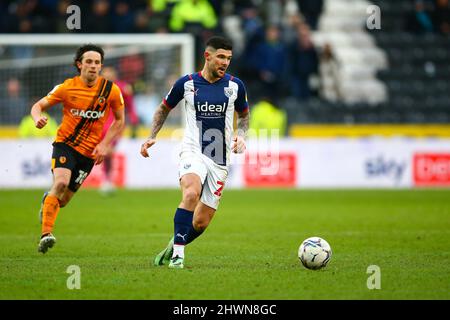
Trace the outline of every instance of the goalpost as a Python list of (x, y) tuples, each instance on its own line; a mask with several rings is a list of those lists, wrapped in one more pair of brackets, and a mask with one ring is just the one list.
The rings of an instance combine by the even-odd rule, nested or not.
[[(104, 66), (114, 66), (118, 72), (119, 78), (131, 84), (134, 90), (134, 97), (136, 109), (141, 122), (145, 127), (149, 126), (153, 112), (176, 79), (185, 74), (195, 72), (194, 39), (191, 34), (122, 34), (118, 35), (102, 34), (29, 34), (27, 35), (0, 35), (0, 126), (14, 126), (19, 124), (21, 119), (28, 114), (32, 104), (45, 95), (56, 85), (77, 74), (72, 62), (76, 49), (83, 44), (91, 43), (101, 45), (105, 52)], [(174, 127), (183, 126), (182, 117), (184, 108), (175, 108), (166, 121), (168, 125)], [(50, 108), (50, 114), (59, 120), (61, 116), (60, 108)]]

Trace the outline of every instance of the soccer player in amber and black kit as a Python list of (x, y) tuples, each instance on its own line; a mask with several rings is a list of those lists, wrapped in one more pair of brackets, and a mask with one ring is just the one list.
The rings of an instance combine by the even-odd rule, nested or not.
[[(187, 75), (177, 80), (166, 97), (156, 111), (153, 120), (150, 137), (142, 144), (141, 153), (144, 157), (149, 157), (148, 149), (156, 143), (156, 137), (169, 113), (180, 101), (184, 100), (186, 123), (179, 164), (179, 176), (182, 193), (182, 200), (175, 212), (174, 223), (174, 236), (170, 241), (167, 247), (154, 258), (154, 265), (163, 265), (169, 263), (170, 268), (184, 268), (184, 248), (204, 231), (211, 221), (218, 207), (228, 174), (228, 167), (230, 160), (230, 152), (243, 153), (246, 147), (245, 140), (249, 125), (249, 109), (245, 87), (241, 80), (231, 75), (226, 73), (232, 57), (232, 44), (228, 39), (215, 36), (207, 41), (204, 53), (205, 62), (202, 71)], [(233, 116), (236, 111), (238, 116), (237, 127), (237, 134), (233, 134)]]
[[(66, 80), (62, 84), (58, 85), (46, 96), (33, 105), (31, 113), (37, 128), (42, 129), (47, 123), (47, 118), (41, 113), (57, 103), (63, 103), (63, 118), (53, 145), (52, 163), (53, 183), (50, 191), (45, 193), (42, 202), (40, 213), (42, 228), (41, 239), (39, 243), (38, 251), (44, 253), (55, 244), (56, 240), (52, 233), (54, 224), (60, 208), (67, 204), (89, 174), (94, 164), (100, 164), (108, 153), (110, 143), (122, 132), (124, 124), (124, 103), (120, 89), (112, 82), (105, 79), (99, 75), (103, 63), (104, 53), (103, 48), (90, 44), (79, 47), (74, 58), (74, 64), (78, 71), (79, 75)], [(110, 111), (114, 114), (114, 121), (102, 141), (102, 129)]]

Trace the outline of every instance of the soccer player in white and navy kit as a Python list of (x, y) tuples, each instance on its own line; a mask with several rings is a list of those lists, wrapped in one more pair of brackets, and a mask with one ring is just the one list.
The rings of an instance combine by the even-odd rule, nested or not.
[[(180, 105), (185, 107), (186, 122), (179, 163), (179, 176), (182, 193), (182, 200), (175, 212), (174, 223), (174, 236), (166, 248), (157, 255), (154, 261), (154, 265), (163, 265), (169, 263), (170, 268), (184, 268), (184, 248), (204, 231), (211, 221), (217, 209), (227, 178), (231, 152), (242, 153), (246, 150), (245, 139), (249, 125), (249, 108), (246, 91), (242, 81), (226, 72), (232, 57), (232, 44), (227, 38), (214, 36), (207, 41), (204, 54), (205, 62), (202, 71), (184, 76), (177, 80), (164, 100), (154, 114), (150, 137), (142, 144), (141, 153), (144, 157), (148, 157), (148, 149), (156, 143), (156, 137), (170, 111), (184, 100)], [(237, 132), (233, 132), (233, 115), (237, 112)]]

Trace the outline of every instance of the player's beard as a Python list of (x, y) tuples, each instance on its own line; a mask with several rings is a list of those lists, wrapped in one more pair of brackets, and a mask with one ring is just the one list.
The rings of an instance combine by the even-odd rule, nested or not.
[(86, 76), (87, 81), (90, 83), (94, 83), (96, 80), (98, 76), (98, 72), (92, 73), (89, 71), (87, 71)]
[(213, 70), (212, 73), (212, 75), (214, 79), (218, 78), (222, 78), (221, 77), (218, 72), (219, 71)]
[(226, 70), (224, 70), (222, 75), (218, 72), (220, 72), (219, 68), (212, 71), (212, 73), (213, 77), (216, 78), (222, 78), (225, 74)]

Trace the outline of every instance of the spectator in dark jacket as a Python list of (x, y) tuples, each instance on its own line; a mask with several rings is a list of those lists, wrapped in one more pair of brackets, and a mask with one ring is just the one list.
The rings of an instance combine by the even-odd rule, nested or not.
[(316, 49), (312, 41), (309, 26), (305, 23), (300, 23), (297, 29), (297, 39), (289, 47), (290, 76), (291, 90), (293, 95), (302, 100), (308, 99), (311, 96), (312, 92), (310, 88), (309, 81), (311, 75), (318, 72), (318, 57)]
[(444, 35), (450, 35), (450, 13), (449, 0), (436, 0), (436, 3), (434, 12), (432, 16), (435, 27), (437, 32)]
[(275, 25), (270, 25), (265, 30), (265, 35), (263, 40), (256, 43), (254, 45), (250, 50), (245, 53), (245, 61), (244, 61), (250, 77), (254, 78), (255, 91), (274, 97), (278, 96), (282, 87), (283, 79), (283, 73), (285, 70), (287, 53), (285, 45), (281, 40), (279, 27)]
[(414, 6), (414, 10), (407, 18), (406, 22), (407, 26), (406, 27), (408, 31), (418, 34), (433, 32), (434, 28), (430, 12), (425, 3), (421, 0), (417, 0)]
[(110, 14), (110, 3), (105, 0), (94, 0), (92, 7), (92, 11), (87, 16), (86, 28), (83, 28), (82, 24), (82, 31), (90, 33), (111, 33), (113, 29), (113, 23)]
[(317, 30), (317, 28), (319, 20), (323, 7), (323, 0), (297, 0), (297, 4), (299, 9), (301, 13), (304, 17), (306, 21), (306, 22), (313, 30)]

